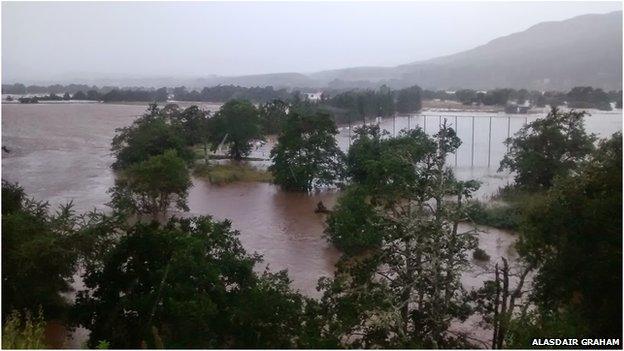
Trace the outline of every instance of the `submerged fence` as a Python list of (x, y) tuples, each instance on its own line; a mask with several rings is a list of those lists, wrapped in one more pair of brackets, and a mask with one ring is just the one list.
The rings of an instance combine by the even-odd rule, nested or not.
[(462, 143), (455, 153), (449, 165), (456, 167), (485, 167), (490, 168), (499, 164), (507, 150), (504, 141), (510, 137), (531, 120), (537, 119), (540, 115), (510, 115), (506, 114), (496, 115), (456, 114), (444, 113), (440, 114), (420, 114), (404, 116), (396, 116), (385, 118), (377, 118), (370, 120), (362, 120), (355, 123), (351, 122), (346, 126), (339, 128), (338, 143), (344, 151), (348, 150), (352, 140), (353, 130), (365, 124), (375, 124), (392, 136), (396, 136), (402, 130), (409, 130), (420, 127), (429, 135), (433, 135), (437, 133), (444, 122), (455, 130)]

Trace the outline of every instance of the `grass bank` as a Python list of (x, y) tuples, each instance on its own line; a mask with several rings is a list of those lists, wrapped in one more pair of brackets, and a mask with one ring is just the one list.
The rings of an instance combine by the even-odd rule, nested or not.
[(231, 163), (221, 164), (198, 164), (194, 169), (194, 175), (208, 180), (214, 184), (226, 184), (234, 182), (272, 182), (273, 178), (270, 172), (264, 170), (260, 170), (244, 162), (236, 162), (232, 161)]
[(540, 194), (523, 191), (512, 187), (507, 187), (501, 189), (497, 195), (490, 202), (470, 201), (468, 205), (468, 212), (470, 219), (477, 224), (484, 225), (500, 229), (516, 231), (521, 227), (524, 209), (536, 202), (540, 200)]

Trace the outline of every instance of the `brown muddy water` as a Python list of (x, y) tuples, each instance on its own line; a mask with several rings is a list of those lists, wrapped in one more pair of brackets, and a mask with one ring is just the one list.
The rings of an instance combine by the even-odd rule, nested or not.
[[(115, 182), (109, 165), (113, 162), (109, 149), (115, 128), (127, 126), (145, 110), (145, 105), (81, 104), (2, 104), (2, 145), (10, 149), (10, 153), (2, 152), (2, 178), (22, 185), (29, 194), (37, 199), (49, 201), (52, 206), (73, 201), (77, 212), (84, 212), (94, 208), (106, 210), (109, 199), (106, 191)], [(257, 269), (288, 270), (294, 288), (309, 296), (317, 297), (316, 284), (321, 276), (331, 276), (339, 254), (323, 237), (324, 215), (312, 212), (319, 200), (332, 207), (338, 193), (329, 191), (309, 195), (305, 194), (284, 192), (274, 185), (263, 183), (238, 183), (222, 186), (215, 186), (201, 179), (194, 179), (189, 195), (190, 212), (183, 215), (211, 215), (218, 219), (230, 219), (234, 229), (240, 230), (240, 238), (246, 250), (264, 255), (264, 262)], [(435, 132), (438, 122), (444, 119), (454, 122), (454, 116), (458, 115), (459, 136), (464, 142), (458, 153), (458, 166), (454, 169), (461, 179), (475, 178), (484, 182), (478, 196), (485, 198), (511, 180), (510, 174), (497, 174), (496, 168), (506, 148), (500, 143), (506, 136), (508, 124), (512, 133), (524, 123), (525, 117), (529, 120), (545, 115), (514, 116), (509, 124), (504, 114), (494, 121), (490, 154), (491, 167), (486, 167), (489, 121), (488, 115), (478, 115), (474, 139), (470, 130), (472, 121), (467, 114), (436, 112), (436, 116), (425, 119), (422, 115), (381, 121), (381, 127), (393, 133), (403, 128), (427, 125), (429, 134)], [(514, 234), (494, 229), (482, 228), (479, 238), (480, 245), (495, 262), (504, 256), (512, 260), (517, 256), (512, 246), (515, 240)], [(621, 129), (622, 115), (619, 109), (615, 112), (601, 113), (594, 111), (593, 116), (586, 118), (587, 129), (604, 137)], [(487, 276), (480, 274), (486, 268), (476, 263), (464, 274), (463, 281), (467, 289), (479, 287)], [(65, 343), (65, 347), (77, 348), (87, 337), (88, 331), (79, 328)], [(471, 331), (477, 337), (486, 339), (488, 335), (473, 325), (473, 321), (457, 325), (456, 329)], [(341, 126), (337, 139), (343, 150), (349, 146), (349, 129)], [(270, 142), (257, 148), (251, 156), (267, 158), (271, 146)], [(55, 324), (49, 333), (57, 346), (60, 334), (65, 333)], [(470, 168), (471, 139), (475, 144), (475, 166)], [(219, 105), (203, 105), (214, 112)], [(80, 289), (80, 280), (76, 279), (75, 287)], [(259, 162), (257, 166), (266, 166), (267, 162)]]

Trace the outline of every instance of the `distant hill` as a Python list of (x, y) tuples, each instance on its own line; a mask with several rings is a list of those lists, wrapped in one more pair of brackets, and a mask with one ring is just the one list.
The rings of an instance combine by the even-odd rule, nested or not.
[(292, 87), (319, 87), (323, 86), (340, 87), (367, 87), (385, 84), (394, 87), (403, 87), (416, 84), (426, 88), (441, 89), (466, 88), (487, 89), (500, 87), (565, 90), (575, 86), (588, 85), (609, 90), (622, 88), (622, 11), (612, 13), (583, 15), (562, 21), (540, 23), (524, 31), (495, 39), (486, 44), (470, 50), (451, 55), (393, 67), (359, 67), (318, 72), (306, 76), (299, 74), (279, 74), (233, 77), (215, 77), (213, 82), (247, 85), (268, 85)]
[(449, 89), (466, 88), (481, 89), (504, 88), (522, 88), (542, 90), (567, 90), (575, 86), (591, 86), (608, 90), (622, 90), (622, 10), (606, 14), (588, 14), (561, 21), (539, 23), (524, 31), (498, 38), (478, 47), (451, 55), (393, 67), (356, 67), (323, 71), (309, 74), (293, 73), (277, 73), (226, 77), (213, 75), (195, 78), (179, 78), (169, 77), (136, 79), (128, 78), (90, 80), (88, 84), (120, 86), (138, 86), (155, 87), (184, 85), (191, 88), (229, 84), (244, 86), (272, 86), (276, 88), (372, 88), (385, 84), (393, 88), (400, 88), (416, 84), (427, 89)]

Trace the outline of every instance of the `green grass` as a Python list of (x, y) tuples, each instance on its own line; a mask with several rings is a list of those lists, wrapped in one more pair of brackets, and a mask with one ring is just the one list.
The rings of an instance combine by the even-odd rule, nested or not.
[(235, 182), (272, 182), (273, 178), (270, 172), (258, 169), (246, 163), (240, 162), (232, 162), (225, 164), (200, 164), (195, 167), (194, 174), (199, 177), (209, 180), (211, 183), (220, 185)]
[(496, 228), (515, 231), (519, 230), (522, 223), (523, 213), (526, 208), (541, 200), (542, 194), (530, 192), (513, 187), (508, 186), (499, 190), (490, 202), (472, 201), (468, 203), (468, 217), (477, 224), (486, 225)]

